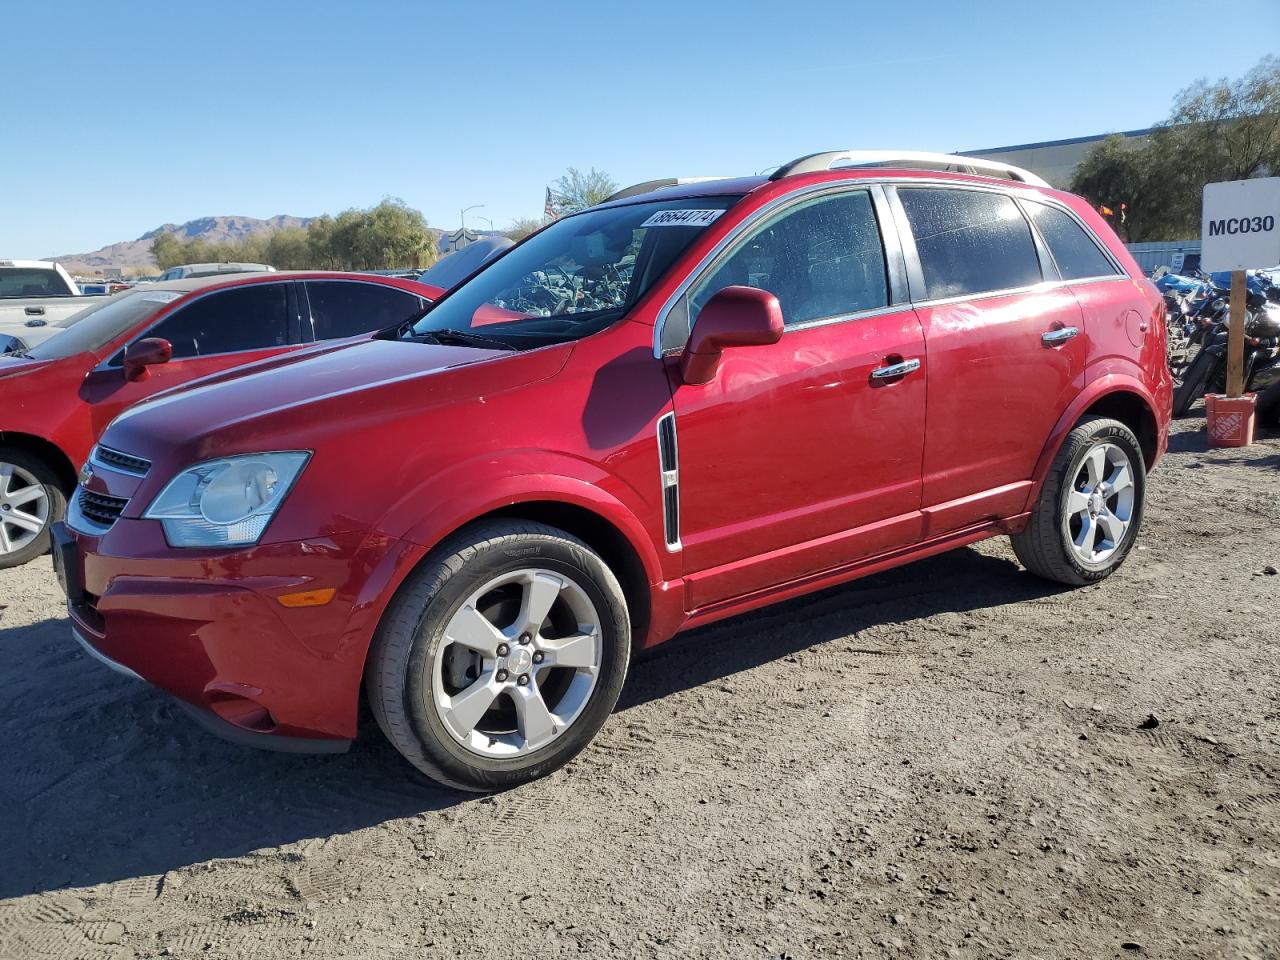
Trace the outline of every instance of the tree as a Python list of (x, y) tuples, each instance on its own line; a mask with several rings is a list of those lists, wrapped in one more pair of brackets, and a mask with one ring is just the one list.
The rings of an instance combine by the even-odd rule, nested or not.
[(166, 231), (157, 235), (153, 240), (150, 248), (160, 270), (163, 271), (187, 261), (183, 260), (186, 245), (174, 234)]
[(1198, 81), (1177, 94), (1170, 115), (1144, 143), (1136, 144), (1112, 137), (1091, 150), (1074, 174), (1071, 189), (1092, 201), (1118, 210), (1121, 202), (1128, 203), (1128, 238), (1133, 241), (1175, 239), (1199, 234), (1201, 197), (1205, 183), (1280, 173), (1280, 58), (1268, 55), (1239, 80)]
[(558, 178), (552, 191), (552, 199), (553, 207), (557, 215), (565, 215), (573, 213), (602, 202), (618, 189), (616, 184), (608, 175), (593, 168), (585, 174), (571, 166), (563, 177)]
[(545, 218), (516, 218), (505, 232), (506, 237), (517, 242), (539, 230), (546, 224)]

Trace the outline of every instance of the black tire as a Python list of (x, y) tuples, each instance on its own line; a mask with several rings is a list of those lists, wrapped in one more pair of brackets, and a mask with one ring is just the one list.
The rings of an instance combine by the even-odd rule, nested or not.
[(6, 551), (0, 543), (0, 570), (20, 566), (47, 552), (50, 546), (49, 525), (65, 516), (66, 499), (54, 469), (41, 458), (22, 449), (9, 446), (0, 446), (0, 464), (10, 464), (23, 470), (34, 477), (44, 489), (48, 500), (49, 510), (46, 524), (39, 534), (22, 548)]
[(1185, 416), (1196, 399), (1202, 395), (1216, 359), (1209, 349), (1202, 347), (1183, 373), (1182, 380), (1173, 393), (1172, 415), (1179, 418)]
[[(1139, 441), (1129, 427), (1114, 419), (1091, 416), (1083, 418), (1067, 436), (1052, 464), (1026, 529), (1010, 537), (1018, 560), (1032, 573), (1045, 579), (1074, 586), (1084, 585), (1104, 579), (1122, 564), (1137, 537), (1142, 521), (1145, 498), (1145, 463)], [(1070, 540), (1067, 500), (1086, 456), (1102, 443), (1114, 444), (1127, 454), (1133, 475), (1134, 499), (1129, 525), (1121, 542), (1105, 561), (1095, 564), (1083, 563), (1073, 550)]]
[[(502, 790), (550, 774), (582, 751), (601, 729), (615, 706), (627, 673), (631, 642), (628, 612), (621, 584), (602, 559), (583, 542), (559, 529), (519, 519), (474, 523), (443, 543), (408, 577), (389, 606), (374, 637), (364, 678), (370, 706), (380, 727), (393, 746), (417, 768), (436, 781), (459, 789), (482, 792)], [(571, 579), (587, 595), (598, 613), (601, 638), (601, 661), (595, 685), (576, 719), (547, 745), (512, 759), (495, 759), (470, 751), (446, 729), (433, 700), (431, 680), (434, 659), (452, 617), (471, 594), (496, 577), (532, 566)]]

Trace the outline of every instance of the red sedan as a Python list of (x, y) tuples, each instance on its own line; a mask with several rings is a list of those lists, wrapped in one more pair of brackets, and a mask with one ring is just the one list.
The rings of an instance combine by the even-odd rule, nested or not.
[(363, 274), (308, 272), (233, 275), (158, 283), (136, 288), (105, 301), (55, 336), (27, 350), (0, 356), (0, 569), (22, 564), (48, 549), (50, 522), (60, 518), (79, 471), (100, 433), (124, 408), (166, 389), (257, 360), (300, 349), (316, 342), (366, 334), (414, 317), (441, 289), (407, 280)]

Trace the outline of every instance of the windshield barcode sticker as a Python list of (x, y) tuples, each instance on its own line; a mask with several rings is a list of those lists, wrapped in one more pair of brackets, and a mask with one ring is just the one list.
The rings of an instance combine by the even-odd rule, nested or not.
[(658, 211), (653, 214), (640, 225), (640, 229), (652, 227), (673, 226), (704, 227), (712, 223), (723, 214), (724, 210), (718, 209), (672, 209)]

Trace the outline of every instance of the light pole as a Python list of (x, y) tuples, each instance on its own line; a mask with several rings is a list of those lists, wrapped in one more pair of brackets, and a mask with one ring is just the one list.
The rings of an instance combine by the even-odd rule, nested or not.
[(476, 204), (461, 209), (460, 214), (461, 230), (465, 236), (465, 215), (467, 211), (485, 207), (485, 204)]
[(485, 221), (488, 225), (490, 233), (493, 231), (493, 221), (489, 218), (478, 214), (476, 218)]

